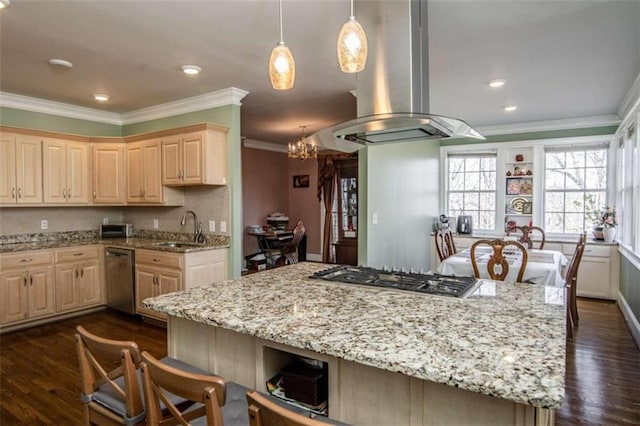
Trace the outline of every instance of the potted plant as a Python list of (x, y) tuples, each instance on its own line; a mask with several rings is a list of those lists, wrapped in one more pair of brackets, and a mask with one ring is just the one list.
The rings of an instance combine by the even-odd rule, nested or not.
[(593, 230), (594, 237), (599, 240), (603, 240), (606, 242), (612, 243), (615, 239), (617, 220), (616, 211), (614, 207), (608, 206), (600, 210), (595, 224)]

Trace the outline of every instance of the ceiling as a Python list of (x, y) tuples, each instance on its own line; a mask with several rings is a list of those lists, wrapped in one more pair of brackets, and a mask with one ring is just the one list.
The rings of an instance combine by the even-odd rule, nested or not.
[[(296, 81), (292, 91), (272, 90), (266, 69), (270, 52), (279, 39), (277, 0), (145, 1), (141, 0), (99, 1), (46, 1), (12, 0), (10, 7), (0, 13), (0, 91), (120, 113), (234, 87), (248, 91), (241, 108), (242, 135), (250, 139), (282, 144), (297, 139), (300, 125), (308, 125), (307, 134), (356, 117), (356, 101), (350, 90), (355, 89), (357, 76), (340, 72), (336, 57), (336, 39), (342, 24), (349, 18), (349, 0), (283, 0), (284, 39), (296, 60)], [(433, 113), (460, 118), (475, 127), (615, 114), (640, 71), (640, 1), (435, 0), (429, 1), (429, 59), (430, 109)], [(52, 58), (62, 58), (74, 63), (69, 70), (55, 69), (46, 62)], [(197, 76), (185, 76), (179, 68), (185, 64), (196, 64), (204, 70)], [(486, 83), (493, 78), (506, 78), (507, 84), (502, 89), (490, 89)], [(111, 98), (105, 105), (94, 102), (92, 93), (107, 92)], [(515, 112), (505, 113), (502, 108), (510, 103), (520, 106)]]

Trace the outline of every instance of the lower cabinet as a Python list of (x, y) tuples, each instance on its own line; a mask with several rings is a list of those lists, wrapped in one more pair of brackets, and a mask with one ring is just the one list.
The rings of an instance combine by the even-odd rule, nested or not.
[(103, 303), (99, 256), (99, 245), (59, 249), (55, 251), (56, 262), (55, 266), (56, 286), (56, 312), (65, 312), (101, 304)]
[(55, 313), (53, 261), (53, 254), (51, 250), (38, 251), (7, 254), (0, 256), (0, 267), (3, 271), (0, 275), (0, 324), (4, 324), (47, 316)]
[(166, 321), (166, 315), (144, 307), (142, 303), (144, 299), (203, 285), (208, 285), (214, 282), (226, 280), (227, 276), (227, 249), (218, 249), (185, 253), (172, 253), (142, 249), (137, 249), (135, 254), (136, 258), (135, 274), (136, 280), (136, 313), (145, 316)]

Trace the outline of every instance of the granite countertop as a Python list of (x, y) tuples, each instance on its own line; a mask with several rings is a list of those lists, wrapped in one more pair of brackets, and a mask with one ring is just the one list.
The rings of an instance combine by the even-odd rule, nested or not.
[(309, 275), (333, 265), (304, 262), (245, 276), (241, 278), (143, 300), (146, 307), (175, 316), (359, 363), (516, 402), (543, 408), (557, 408), (563, 404), (565, 368), (565, 323), (564, 290), (537, 285), (485, 282), (476, 293), (464, 299), (452, 298), (309, 279)]
[(209, 237), (203, 245), (195, 246), (169, 247), (161, 244), (171, 241), (184, 241), (180, 234), (166, 235), (162, 234), (153, 236), (145, 234), (141, 237), (129, 238), (101, 239), (96, 232), (87, 231), (59, 233), (45, 238), (37, 237), (43, 234), (30, 234), (26, 236), (12, 237), (0, 242), (0, 253), (8, 253), (35, 250), (51, 249), (86, 245), (101, 244), (108, 246), (138, 249), (146, 249), (178, 253), (185, 253), (224, 248), (229, 248), (228, 238)]

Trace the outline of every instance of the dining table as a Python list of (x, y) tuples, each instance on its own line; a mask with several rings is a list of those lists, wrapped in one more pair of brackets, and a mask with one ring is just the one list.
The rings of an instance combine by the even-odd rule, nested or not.
[[(563, 269), (568, 263), (567, 257), (561, 251), (551, 250), (527, 249), (528, 258), (522, 281), (537, 284), (560, 287), (564, 286)], [(452, 255), (442, 261), (438, 267), (437, 272), (444, 275), (469, 276), (474, 275), (471, 259), (471, 250), (469, 248)], [(509, 266), (509, 271), (504, 281), (515, 282), (522, 260), (522, 253), (508, 252), (504, 254)], [(490, 278), (486, 267), (494, 249), (488, 247), (480, 247), (476, 249), (476, 260), (480, 274), (480, 278)]]

